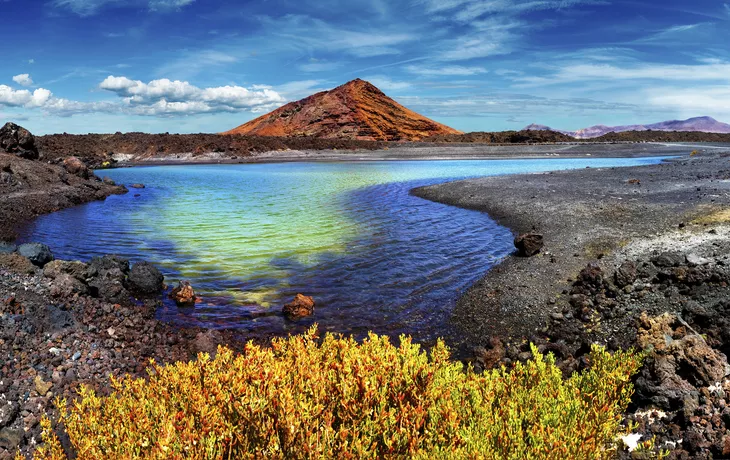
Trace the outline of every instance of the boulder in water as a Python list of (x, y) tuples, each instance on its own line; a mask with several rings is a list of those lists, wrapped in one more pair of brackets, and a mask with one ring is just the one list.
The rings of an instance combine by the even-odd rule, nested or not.
[(39, 243), (27, 243), (19, 246), (17, 251), (22, 256), (27, 258), (35, 265), (42, 268), (49, 262), (55, 259), (50, 249), (47, 245)]
[(285, 305), (282, 312), (287, 316), (294, 319), (303, 317), (310, 316), (314, 313), (315, 302), (312, 297), (299, 294), (298, 293), (292, 302)]
[(169, 297), (174, 300), (176, 304), (180, 307), (193, 307), (196, 301), (196, 296), (193, 288), (188, 281), (181, 281), (178, 286), (171, 291)]
[(40, 157), (35, 144), (35, 138), (28, 130), (10, 122), (4, 125), (0, 130), (0, 150), (28, 160), (36, 160)]

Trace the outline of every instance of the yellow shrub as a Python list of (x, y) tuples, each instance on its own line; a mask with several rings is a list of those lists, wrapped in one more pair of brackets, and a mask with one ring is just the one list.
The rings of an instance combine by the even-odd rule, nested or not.
[[(599, 347), (592, 349), (590, 369), (564, 380), (551, 355), (544, 357), (533, 348), (534, 359), (526, 364), (478, 375), (449, 359), (449, 351), (441, 341), (427, 354), (405, 337), (397, 348), (386, 338), (372, 334), (362, 343), (329, 334), (319, 341), (313, 328), (305, 335), (273, 340), (271, 349), (249, 344), (241, 356), (221, 347), (214, 360), (201, 354), (197, 361), (164, 366), (152, 364), (148, 379), (111, 380), (114, 392), (104, 399), (82, 387), (79, 398), (70, 404), (59, 400), (60, 416), (79, 459), (118, 458), (185, 458), (208, 459), (249, 458), (376, 458), (389, 457), (442, 458), (609, 458), (621, 428), (619, 422), (632, 393), (631, 375), (638, 370), (640, 358), (631, 353), (609, 354)], [(47, 428), (44, 435), (45, 447), (36, 451), (36, 458), (63, 459), (57, 440)]]

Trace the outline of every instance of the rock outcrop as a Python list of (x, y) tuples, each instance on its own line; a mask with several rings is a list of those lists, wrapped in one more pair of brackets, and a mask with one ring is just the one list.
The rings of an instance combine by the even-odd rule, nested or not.
[(0, 151), (12, 154), (25, 159), (36, 160), (40, 157), (35, 144), (35, 138), (28, 130), (16, 124), (8, 122), (0, 130)]
[(299, 101), (293, 102), (223, 134), (238, 134), (268, 136), (309, 136), (321, 138), (338, 138), (364, 140), (399, 141), (416, 141), (433, 135), (450, 134), (460, 134), (460, 132), (429, 119), (404, 107), (389, 97), (369, 82), (357, 79), (331, 90), (315, 94)]

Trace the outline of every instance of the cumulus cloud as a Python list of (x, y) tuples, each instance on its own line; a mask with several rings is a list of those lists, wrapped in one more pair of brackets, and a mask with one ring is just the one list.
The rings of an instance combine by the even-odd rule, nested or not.
[(115, 93), (122, 98), (124, 104), (139, 113), (147, 115), (168, 114), (183, 114), (221, 112), (232, 112), (244, 110), (256, 111), (264, 107), (283, 104), (286, 100), (277, 92), (267, 86), (258, 85), (248, 88), (237, 86), (227, 86), (204, 88), (200, 88), (185, 81), (164, 79), (154, 80), (147, 83), (137, 80), (132, 80), (126, 77), (109, 76), (98, 86), (102, 89)]
[(21, 74), (13, 77), (13, 81), (22, 86), (29, 86), (33, 85), (33, 81), (29, 74)]
[(32, 91), (25, 89), (15, 89), (6, 85), (0, 85), (0, 106), (36, 109), (59, 116), (70, 116), (86, 113), (123, 113), (131, 115), (163, 116), (187, 115), (192, 114), (248, 111), (253, 112), (267, 111), (284, 104), (287, 100), (271, 87), (264, 85), (254, 85), (249, 88), (238, 86), (227, 86), (200, 88), (187, 82), (164, 79), (156, 80), (146, 83), (124, 77), (109, 76), (99, 85), (100, 89), (114, 93), (120, 97), (116, 100), (84, 102), (55, 97), (49, 89), (41, 88)]
[(32, 92), (28, 90), (16, 90), (6, 85), (0, 85), (0, 105), (3, 105), (13, 107), (26, 107), (30, 108), (41, 107), (46, 104), (53, 94), (48, 89), (39, 88)]

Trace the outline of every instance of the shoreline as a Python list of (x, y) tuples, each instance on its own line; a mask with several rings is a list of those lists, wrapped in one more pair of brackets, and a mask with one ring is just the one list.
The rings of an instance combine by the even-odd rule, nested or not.
[(692, 151), (706, 152), (718, 149), (730, 149), (730, 145), (724, 146), (684, 143), (678, 144), (656, 143), (643, 143), (641, 144), (560, 144), (538, 145), (495, 145), (491, 144), (430, 146), (406, 146), (375, 150), (297, 150), (254, 153), (250, 156), (234, 158), (230, 158), (220, 154), (196, 155), (189, 153), (167, 155), (136, 161), (132, 159), (117, 163), (115, 167), (130, 167), (223, 164), (256, 164), (306, 162), (361, 162), (384, 161), (446, 161), (469, 160), (571, 159), (580, 158), (637, 158), (642, 157), (687, 155)]
[[(531, 232), (544, 233), (545, 247), (542, 252), (530, 258), (510, 256), (493, 267), (458, 300), (453, 319), (467, 346), (483, 345), (491, 335), (528, 337), (543, 329), (550, 314), (558, 309), (557, 303), (550, 303), (569, 287), (586, 263), (612, 259), (609, 255), (629, 242), (644, 239), (677, 228), (681, 224), (711, 212), (711, 208), (730, 204), (730, 194), (722, 195), (724, 189), (730, 191), (730, 182), (716, 182), (717, 173), (725, 159), (714, 153), (710, 158), (690, 157), (676, 158), (659, 164), (616, 168), (598, 168), (470, 179), (412, 189), (411, 194), (432, 201), (486, 213), (499, 224), (508, 228), (516, 235)], [(516, 314), (521, 315), (519, 321), (512, 321)]]

